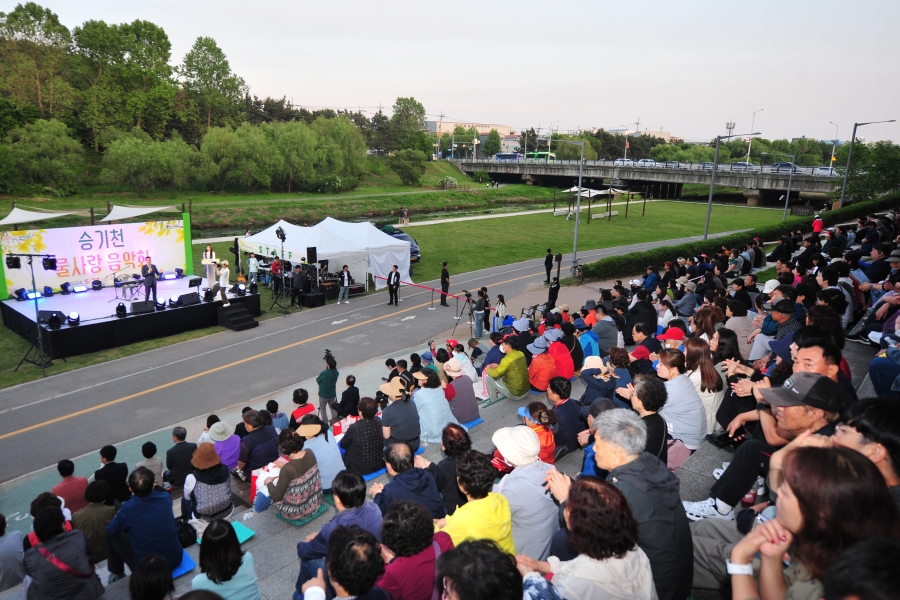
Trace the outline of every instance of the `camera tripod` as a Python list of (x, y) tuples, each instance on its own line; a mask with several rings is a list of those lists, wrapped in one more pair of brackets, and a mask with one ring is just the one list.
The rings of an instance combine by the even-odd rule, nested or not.
[(451, 333), (451, 337), (455, 334), (455, 330), (459, 323), (464, 313), (468, 314), (469, 318), (468, 324), (470, 329), (470, 338), (474, 337), (474, 324), (472, 312), (472, 298), (471, 293), (464, 291), (465, 299), (458, 315), (455, 317), (456, 323)]

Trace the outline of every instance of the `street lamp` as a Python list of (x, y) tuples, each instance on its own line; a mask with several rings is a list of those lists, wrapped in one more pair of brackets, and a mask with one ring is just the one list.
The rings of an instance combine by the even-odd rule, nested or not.
[(831, 159), (829, 166), (833, 169), (835, 160), (836, 147), (839, 125), (833, 122), (829, 122), (830, 124), (834, 124), (836, 128), (835, 135), (834, 135), (832, 152)]
[[(577, 253), (578, 237), (580, 221), (581, 196), (582, 186), (582, 180), (584, 160), (584, 141), (563, 140), (558, 140), (558, 143), (567, 143), (581, 146), (581, 155), (579, 163), (578, 190), (577, 189), (576, 210), (573, 249), (573, 255), (571, 271), (573, 277), (575, 273), (577, 264)], [(544, 141), (539, 136), (538, 141)], [(549, 151), (548, 153), (548, 162), (549, 160)]]
[[(748, 143), (748, 148), (745, 162), (750, 163), (750, 151), (752, 144), (752, 137)], [(760, 109), (753, 112), (753, 115), (751, 123), (751, 131), (754, 127), (755, 123), (755, 114), (764, 110), (765, 109)]]
[(847, 184), (848, 177), (857, 128), (856, 127), (870, 124), (887, 123), (895, 122), (895, 120), (889, 120), (885, 121), (860, 123), (854, 123), (853, 131), (850, 144), (847, 162), (843, 179), (840, 199), (838, 203), (838, 208), (842, 208), (844, 200), (846, 184)]
[(783, 217), (783, 221), (787, 220), (786, 219), (792, 184), (792, 179), (795, 168), (794, 165), (795, 155), (791, 154), (774, 152), (772, 153), (766, 152), (762, 152), (761, 155), (774, 155), (789, 156), (791, 160), (791, 166), (787, 191), (787, 196), (785, 202)]
[(717, 169), (720, 143), (721, 140), (735, 137), (752, 136), (760, 135), (759, 131), (754, 133), (744, 134), (735, 134), (723, 136), (717, 136), (716, 139), (715, 150), (711, 178), (705, 227), (703, 239), (707, 241), (710, 222), (711, 211), (713, 198), (715, 181)]

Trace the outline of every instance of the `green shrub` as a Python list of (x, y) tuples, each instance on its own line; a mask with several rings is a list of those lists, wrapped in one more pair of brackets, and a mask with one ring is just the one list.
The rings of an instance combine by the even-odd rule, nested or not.
[(440, 188), (446, 190), (451, 189), (455, 189), (458, 187), (458, 183), (456, 179), (450, 176), (445, 176), (440, 180), (438, 184)]
[(474, 172), (471, 176), (472, 180), (481, 183), (486, 183), (491, 181), (490, 174), (486, 170), (482, 169)]

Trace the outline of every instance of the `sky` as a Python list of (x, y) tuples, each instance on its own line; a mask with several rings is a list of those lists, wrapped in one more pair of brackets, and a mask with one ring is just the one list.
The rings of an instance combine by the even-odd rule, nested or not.
[[(565, 1), (498, 0), (435, 2), (427, 0), (234, 1), (230, 0), (39, 0), (71, 28), (91, 19), (115, 23), (144, 19), (164, 27), (172, 44), (172, 64), (178, 64), (198, 36), (213, 37), (226, 54), (234, 72), (244, 78), (254, 96), (283, 97), (304, 108), (359, 108), (371, 116), (381, 104), (387, 114), (397, 96), (413, 96), (425, 106), (428, 119), (503, 124), (519, 129), (636, 128), (662, 129), (687, 140), (706, 140), (725, 133), (725, 122), (734, 120), (736, 134), (756, 131), (770, 139), (801, 137), (833, 139), (849, 140), (854, 122), (900, 119), (900, 39), (895, 28), (900, 19), (900, 3), (896, 0), (837, 2), (831, 0), (731, 1)], [(868, 140), (900, 140), (900, 122), (862, 126), (857, 135)]]

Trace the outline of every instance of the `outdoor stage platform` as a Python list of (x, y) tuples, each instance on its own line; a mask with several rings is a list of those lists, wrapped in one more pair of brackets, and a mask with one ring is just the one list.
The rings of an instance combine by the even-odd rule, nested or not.
[[(78, 325), (69, 326), (64, 318), (60, 328), (52, 329), (46, 324), (42, 325), (45, 350), (52, 358), (62, 358), (121, 346), (148, 339), (163, 337), (187, 331), (219, 325), (220, 296), (210, 303), (202, 302), (204, 286), (199, 287), (201, 302), (195, 305), (172, 308), (167, 305), (171, 297), (196, 292), (198, 288), (188, 288), (189, 276), (181, 279), (162, 280), (157, 283), (158, 300), (166, 299), (167, 309), (145, 314), (132, 314), (132, 301), (122, 298), (124, 288), (107, 287), (97, 290), (38, 298), (37, 302), (39, 311), (60, 311), (64, 316), (76, 311), (81, 319)], [(20, 301), (13, 299), (0, 302), (4, 326), (30, 342), (37, 342), (37, 331), (34, 301)], [(227, 297), (232, 305), (240, 304), (254, 317), (261, 316), (260, 295), (247, 293), (243, 298), (228, 292)], [(123, 318), (116, 317), (116, 308), (121, 301), (127, 309), (127, 316)], [(145, 290), (141, 287), (131, 300), (143, 301)]]

